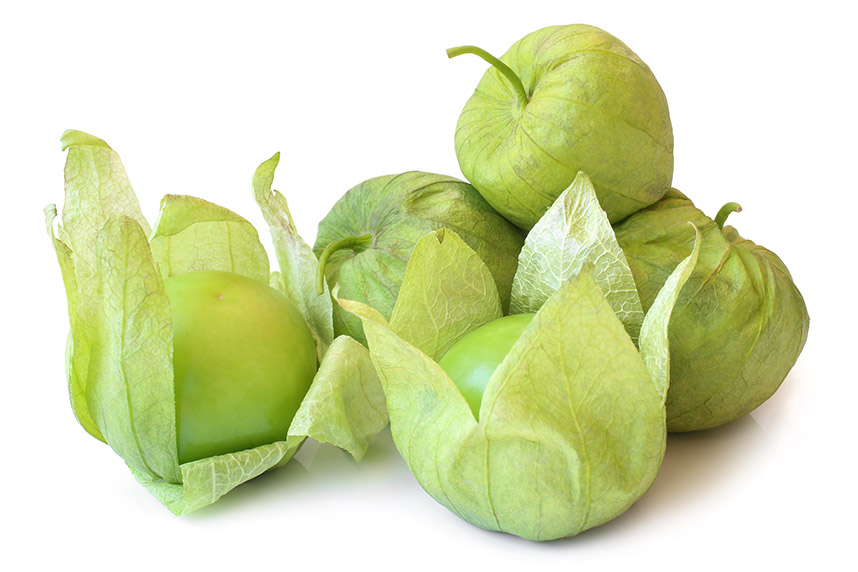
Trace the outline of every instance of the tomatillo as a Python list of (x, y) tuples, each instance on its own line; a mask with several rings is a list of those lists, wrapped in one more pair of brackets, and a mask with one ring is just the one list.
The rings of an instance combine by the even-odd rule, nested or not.
[(204, 458), (243, 450), (285, 439), (291, 422), (314, 378), (317, 363), (314, 340), (301, 312), (285, 295), (266, 285), (238, 274), (218, 271), (200, 271), (178, 275), (165, 280), (166, 293), (170, 301), (173, 323), (173, 363), (175, 379), (176, 415), (179, 463), (184, 463)]
[(451, 379), (465, 398), (474, 415), (478, 419), (482, 397), (489, 380), (494, 372), (504, 359), (535, 315), (531, 313), (506, 316), (488, 323), (474, 330), (456, 342), (444, 355), (438, 363)]
[(631, 216), (615, 227), (616, 237), (624, 252), (638, 289), (644, 309), (649, 310), (673, 266), (692, 250), (694, 238), (687, 226), (690, 222), (699, 229), (702, 239), (698, 261), (677, 301), (669, 322), (670, 358), (670, 383), (666, 399), (667, 429), (672, 432), (695, 431), (717, 427), (748, 414), (774, 394), (796, 362), (807, 340), (809, 317), (804, 300), (784, 262), (773, 252), (740, 236), (735, 228), (724, 224), (731, 213), (742, 211), (737, 203), (727, 203), (713, 219), (697, 208), (691, 200), (678, 190), (672, 188), (659, 202)]
[(496, 211), (521, 229), (530, 229), (582, 170), (591, 177), (601, 205), (613, 223), (659, 200), (671, 185), (673, 170), (673, 134), (666, 97), (650, 68), (621, 41), (599, 28), (578, 24), (543, 28), (523, 37), (498, 59), (475, 45), (448, 49), (449, 58), (465, 54), (476, 55), (491, 64), (460, 115), (455, 134), (455, 151), (462, 173)]
[[(406, 265), (416, 244), (429, 232), (444, 228), (452, 229), (474, 250), (487, 266), (495, 280), (504, 310), (508, 310), (511, 289), (524, 236), (519, 230), (494, 210), (471, 185), (447, 176), (416, 171), (368, 179), (345, 193), (320, 223), (314, 249), (320, 261), (318, 269), (318, 292), (323, 292), (325, 277), (331, 289), (338, 285), (340, 297), (368, 304), (390, 319), (404, 277)], [(366, 340), (360, 320), (333, 304), (334, 335), (347, 334), (366, 346)]]

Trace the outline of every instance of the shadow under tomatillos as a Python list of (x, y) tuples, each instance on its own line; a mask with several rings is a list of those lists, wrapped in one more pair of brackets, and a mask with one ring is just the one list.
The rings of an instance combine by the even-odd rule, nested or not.
[[(507, 534), (474, 529), (474, 533), (503, 538), (503, 542), (523, 543), (542, 546), (566, 547), (571, 543), (599, 543), (604, 538), (613, 538), (626, 526), (630, 532), (636, 527), (647, 526), (647, 522), (691, 503), (694, 499), (706, 495), (742, 466), (764, 446), (767, 436), (760, 424), (750, 414), (721, 427), (699, 432), (669, 434), (664, 460), (657, 478), (648, 492), (624, 514), (612, 521), (574, 537), (545, 543), (533, 543)], [(395, 446), (388, 427), (372, 438), (364, 460), (357, 462), (347, 453), (335, 447), (308, 439), (293, 459), (283, 467), (268, 472), (238, 487), (215, 503), (182, 518), (194, 522), (206, 522), (260, 505), (281, 505), (291, 499), (299, 501), (327, 496), (336, 491), (351, 494), (348, 490), (397, 489), (402, 493), (418, 486)], [(474, 528), (450, 514), (465, 527)]]
[(396, 449), (388, 427), (371, 439), (366, 455), (360, 462), (355, 461), (348, 453), (338, 448), (308, 438), (293, 458), (284, 466), (267, 472), (237, 487), (212, 504), (180, 518), (195, 521), (205, 521), (243, 510), (243, 506), (282, 502), (291, 497), (311, 497), (324, 494), (332, 490), (341, 490), (345, 487), (364, 488), (387, 487), (392, 483), (407, 479), (413, 480), (411, 473)]
[(678, 510), (695, 499), (704, 496), (736, 470), (747, 464), (747, 458), (753, 456), (763, 447), (766, 440), (766, 433), (757, 421), (749, 414), (739, 419), (717, 428), (694, 432), (668, 434), (665, 456), (658, 475), (648, 492), (623, 515), (601, 526), (584, 532), (579, 536), (550, 543), (564, 545), (568, 542), (597, 542), (605, 535), (612, 537), (621, 529), (645, 526), (658, 515)]

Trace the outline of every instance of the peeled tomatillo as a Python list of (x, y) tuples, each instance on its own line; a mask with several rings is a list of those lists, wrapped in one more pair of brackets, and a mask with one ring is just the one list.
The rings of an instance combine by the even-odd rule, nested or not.
[(237, 274), (217, 271), (202, 271), (183, 274), (166, 279), (165, 286), (172, 312), (177, 435), (179, 463), (184, 463), (203, 458), (247, 449), (285, 439), (290, 424), (313, 379), (316, 369), (316, 354), (314, 341), (302, 314), (286, 296), (264, 284)]
[(465, 398), (474, 415), (478, 419), (482, 397), (488, 382), (494, 372), (509, 352), (536, 314), (519, 314), (508, 316), (492, 321), (469, 333), (454, 344), (438, 362), (454, 383)]

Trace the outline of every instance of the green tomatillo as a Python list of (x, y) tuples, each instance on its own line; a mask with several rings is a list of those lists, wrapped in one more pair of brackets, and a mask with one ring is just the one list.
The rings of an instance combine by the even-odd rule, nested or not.
[(313, 379), (316, 369), (316, 351), (311, 333), (301, 313), (285, 295), (259, 282), (234, 273), (214, 271), (184, 273), (164, 280), (172, 311), (178, 454), (180, 463), (251, 448), (285, 439), (291, 422)]
[(505, 316), (482, 326), (466, 335), (455, 343), (438, 362), (454, 383), (465, 398), (475, 417), (479, 420), (479, 412), (483, 394), (491, 376), (507, 355), (512, 347), (535, 315), (531, 313)]
[(740, 209), (737, 203), (726, 204), (713, 220), (695, 207), (691, 200), (672, 188), (659, 202), (625, 220), (615, 227), (617, 240), (624, 251), (635, 280), (644, 309), (652, 306), (661, 285), (676, 263), (688, 255), (694, 243), (694, 234), (689, 228), (689, 222), (698, 228), (702, 237), (698, 263), (679, 297), (669, 325), (670, 357), (670, 384), (666, 399), (668, 431), (690, 431), (716, 427), (745, 415), (767, 400), (778, 388), (798, 358), (807, 338), (809, 319), (805, 303), (786, 266), (776, 254), (740, 236), (735, 228), (723, 225), (729, 214)]
[[(517, 258), (524, 241), (522, 232), (495, 211), (471, 185), (451, 177), (413, 171), (397, 175), (384, 176), (367, 180), (346, 193), (320, 223), (314, 250), (319, 258), (318, 285), (321, 293), (324, 276), (332, 289), (338, 285), (340, 297), (369, 304), (375, 308), (388, 320), (391, 316), (409, 258), (417, 242), (429, 232), (443, 228), (455, 231), (484, 261), (496, 283), (503, 308), (508, 308), (513, 279), (517, 266)], [(334, 305), (333, 315), (335, 335), (346, 334), (365, 344), (365, 339), (359, 319)]]
[(183, 195), (165, 195), (154, 225), (146, 221), (119, 156), (104, 140), (73, 129), (62, 134), (63, 148), (68, 150), (65, 174), (65, 200), (61, 213), (53, 203), (45, 208), (45, 221), (66, 289), (70, 330), (66, 349), (68, 390), (75, 417), (94, 438), (104, 442), (124, 460), (134, 477), (174, 514), (185, 514), (209, 505), (240, 484), (288, 462), (308, 437), (344, 448), (358, 460), (365, 452), (369, 437), (388, 423), (384, 402), (367, 349), (347, 336), (333, 340), (331, 298), (316, 295), (315, 276), (319, 261), (297, 232), (285, 197), (272, 188), (279, 153), (259, 165), (252, 179), (253, 195), (270, 230), (280, 271), (272, 272), (266, 250), (252, 224), (236, 213), (200, 198)]
[(499, 59), (472, 45), (448, 49), (449, 57), (474, 53), (491, 64), (461, 113), (455, 135), (455, 151), (463, 174), (498, 212), (523, 229), (530, 229), (581, 170), (593, 180), (601, 205), (613, 223), (657, 201), (670, 187), (673, 170), (673, 136), (666, 98), (650, 68), (621, 41), (600, 29), (584, 25), (550, 26), (529, 34), (515, 44)]
[[(601, 249), (583, 249), (584, 262), (532, 314), (503, 317), (490, 273), (480, 259), (451, 231), (436, 231), (419, 242), (412, 256), (390, 322), (366, 304), (340, 299), (339, 304), (362, 318), (371, 358), (384, 392), (394, 443), (423, 489), (436, 500), (473, 525), (538, 541), (572, 536), (619, 516), (647, 491), (659, 470), (666, 440), (664, 402), (667, 385), (667, 326), (674, 302), (695, 263), (697, 248), (673, 270), (641, 325), (637, 346), (594, 276), (612, 269), (615, 261)], [(524, 280), (518, 297), (542, 298), (546, 284)], [(594, 213), (595, 194), (583, 193), (579, 202), (586, 212)], [(524, 255), (546, 259), (546, 272), (553, 271), (552, 257), (529, 249)], [(568, 223), (578, 218), (568, 210)]]

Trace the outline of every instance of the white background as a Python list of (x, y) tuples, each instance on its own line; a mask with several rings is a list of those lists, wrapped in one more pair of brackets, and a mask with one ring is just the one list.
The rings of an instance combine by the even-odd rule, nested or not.
[[(208, 568), (277, 569), (446, 569), (707, 570), (811, 566), (819, 570), (855, 568), (856, 473), (855, 260), (853, 221), (856, 210), (856, 52), (847, 2), (778, 3), (556, 2), (458, 2), (263, 3), (140, 3), (136, 9), (109, 2), (22, 3), (0, 9), (0, 197), (2, 404), (2, 520), (5, 524), (0, 561), (88, 570)], [(726, 201), (740, 201), (745, 211), (730, 218), (743, 235), (772, 249), (784, 259), (806, 299), (811, 317), (810, 341), (779, 393), (751, 415), (719, 430), (670, 437), (663, 469), (650, 492), (624, 516), (571, 540), (539, 544), (471, 527), (425, 495), (383, 433), (361, 465), (334, 448), (309, 444), (294, 462), (239, 488), (214, 505), (186, 517), (175, 517), (136, 483), (119, 457), (78, 426), (67, 399), (63, 354), (68, 323), (62, 281), (43, 225), (42, 206), (62, 200), (61, 131), (73, 127), (102, 137), (120, 153), (150, 222), (164, 193), (191, 193), (233, 209), (253, 221), (267, 242), (267, 232), (249, 191), (255, 166), (278, 150), (283, 153), (275, 186), (288, 197), (299, 231), (312, 244), (317, 223), (341, 194), (365, 178), (414, 169), (460, 175), (452, 144), (457, 116), (487, 66), (474, 56), (447, 60), (444, 49), (469, 42), (501, 55), (516, 39), (543, 26), (578, 22), (596, 25), (621, 38), (651, 66), (668, 97), (675, 134), (675, 184), (711, 215)]]

